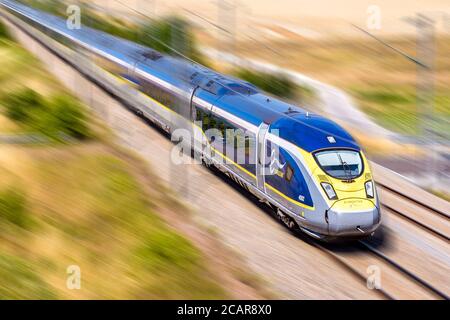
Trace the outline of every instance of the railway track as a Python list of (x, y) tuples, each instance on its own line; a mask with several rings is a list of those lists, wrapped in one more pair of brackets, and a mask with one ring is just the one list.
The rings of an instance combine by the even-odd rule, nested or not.
[[(312, 245), (320, 250), (332, 258), (340, 264), (347, 270), (367, 285), (367, 279), (368, 275), (360, 268), (356, 266), (343, 255), (338, 253), (334, 250), (330, 249), (328, 245), (320, 243), (311, 239), (306, 240)], [(396, 298), (383, 287), (380, 287), (373, 290), (378, 294), (378, 296), (382, 299), (395, 300)]]
[[(417, 298), (417, 296), (433, 299), (437, 298), (446, 299), (450, 299), (447, 295), (428, 281), (423, 280), (421, 276), (413, 272), (402, 266), (402, 263), (373, 247), (370, 243), (362, 242), (351, 244), (343, 248), (339, 248), (325, 244), (317, 243), (316, 241), (309, 239), (314, 246), (325, 252), (358, 277), (365, 283), (368, 276), (367, 271), (368, 266), (378, 266), (383, 272), (381, 288), (375, 290), (381, 297), (387, 299), (408, 299)], [(394, 210), (398, 211), (400, 216), (429, 232), (442, 239), (448, 239), (448, 230), (439, 225), (441, 220), (448, 223), (448, 216), (445, 212), (434, 209), (379, 183), (378, 186), (385, 189), (385, 196), (389, 191), (391, 197), (398, 199), (393, 201), (389, 200), (382, 204), (385, 207), (392, 206)], [(425, 211), (431, 218), (420, 215), (414, 215), (414, 212), (420, 209)], [(399, 208), (398, 204), (401, 200), (406, 201), (409, 209)], [(413, 204), (415, 209), (410, 210)]]
[[(402, 274), (402, 278), (409, 280), (411, 283), (413, 282), (415, 286), (420, 288), (420, 290), (424, 293), (423, 297), (437, 298), (442, 299), (449, 300), (449, 296), (435, 285), (425, 280), (419, 275), (403, 266), (400, 262), (397, 261), (393, 258), (372, 246), (368, 241), (362, 240), (358, 242), (374, 256), (390, 265), (394, 269), (398, 272)], [(395, 285), (397, 281), (390, 282), (390, 286)], [(401, 283), (405, 286), (405, 281)], [(416, 291), (418, 294), (419, 290)]]
[(381, 200), (382, 207), (386, 208), (391, 213), (401, 217), (415, 224), (430, 233), (447, 241), (450, 241), (450, 215), (448, 213), (417, 200), (384, 184), (377, 182), (377, 185)]
[(419, 201), (416, 199), (390, 187), (385, 184), (380, 182), (381, 181), (376, 181), (377, 186), (379, 186), (384, 189), (386, 189), (398, 196), (408, 200), (411, 202), (415, 203), (415, 204), (424, 208), (425, 208), (431, 212), (435, 213), (434, 214), (442, 216), (444, 218), (450, 219), (450, 212), (444, 212), (443, 210), (435, 208), (432, 206)]
[[(382, 272), (382, 286), (376, 289), (382, 299), (413, 299), (419, 297), (426, 299), (441, 299), (450, 300), (449, 296), (439, 285), (427, 280), (420, 274), (409, 269), (401, 263), (393, 253), (387, 253), (380, 250), (369, 240), (361, 240), (356, 243), (347, 245), (345, 250), (334, 245), (319, 243), (315, 241), (310, 241), (311, 244), (331, 256), (348, 270), (363, 281), (367, 282), (369, 266), (374, 266)], [(384, 214), (392, 214), (421, 229), (435, 237), (448, 243), (450, 231), (450, 215), (442, 210), (433, 207), (377, 181), (377, 186), (380, 196)]]
[[(395, 258), (395, 254), (383, 252), (368, 240), (361, 240), (357, 243), (348, 245), (345, 250), (332, 245), (314, 243), (313, 245), (329, 254), (362, 280), (367, 281), (368, 275), (367, 271), (368, 266), (374, 266), (382, 272), (383, 283), (376, 289), (383, 298), (390, 299), (411, 299), (419, 297), (426, 299), (450, 299), (449, 295), (439, 288), (439, 284), (432, 283), (416, 272), (410, 270)], [(435, 237), (448, 242), (450, 231), (450, 223), (449, 214), (402, 193), (384, 184), (377, 182), (384, 214), (392, 214), (420, 228)]]
[[(403, 263), (395, 254), (384, 252), (376, 247), (377, 245), (367, 240), (362, 240), (352, 243), (350, 242), (344, 245), (336, 244), (323, 243), (304, 235), (299, 229), (294, 233), (303, 240), (331, 257), (339, 264), (350, 273), (366, 284), (369, 276), (368, 267), (374, 266), (380, 270), (382, 281), (381, 286), (372, 290), (382, 299), (394, 300), (417, 299), (440, 299), (449, 300), (450, 298), (446, 292), (438, 286), (427, 280), (419, 273), (409, 269)], [(255, 199), (256, 205), (262, 210), (276, 218), (275, 212), (267, 206), (264, 206)], [(227, 182), (236, 188), (239, 188), (238, 184), (234, 181)], [(227, 178), (223, 177), (224, 182)], [(412, 221), (408, 219), (409, 224)]]
[(317, 248), (330, 256), (341, 264), (345, 268), (361, 280), (368, 285), (368, 278), (372, 272), (379, 272), (380, 278), (380, 286), (372, 288), (379, 294), (380, 298), (392, 300), (417, 299), (440, 299), (449, 300), (449, 296), (434, 285), (421, 278), (419, 275), (407, 269), (391, 257), (372, 246), (369, 242), (362, 240), (352, 244), (348, 244), (345, 249), (328, 244), (323, 244), (313, 240), (309, 242)]

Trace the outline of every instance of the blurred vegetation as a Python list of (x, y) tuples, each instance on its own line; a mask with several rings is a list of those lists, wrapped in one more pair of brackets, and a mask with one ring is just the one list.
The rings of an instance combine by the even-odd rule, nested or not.
[[(365, 112), (383, 126), (394, 131), (409, 135), (416, 135), (421, 134), (421, 128), (425, 110), (420, 110), (419, 102), (417, 100), (417, 92), (415, 87), (398, 85), (394, 86), (374, 85), (369, 87), (358, 87), (352, 89), (352, 94), (357, 98), (358, 103)], [(428, 120), (428, 127), (432, 129), (436, 134), (450, 140), (449, 124), (450, 126), (450, 91), (448, 90), (437, 88), (433, 103), (434, 119), (432, 123)]]
[(83, 106), (74, 98), (68, 95), (58, 95), (47, 99), (32, 89), (26, 88), (16, 92), (14, 92), (4, 98), (1, 103), (5, 110), (5, 114), (11, 119), (18, 122), (24, 127), (42, 134), (55, 140), (63, 140), (68, 137), (79, 139), (86, 139), (92, 137), (92, 133), (88, 125), (87, 113)]
[[(157, 178), (150, 173), (139, 172), (139, 165), (122, 156), (118, 151), (98, 144), (71, 146), (62, 149), (40, 148), (17, 149), (9, 151), (30, 158), (21, 166), (26, 168), (27, 176), (17, 179), (27, 186), (27, 190), (5, 191), (0, 194), (0, 223), (5, 216), (17, 222), (13, 216), (16, 212), (30, 212), (39, 228), (26, 235), (1, 232), (0, 242), (5, 254), (0, 255), (0, 277), (6, 281), (0, 281), (0, 299), (34, 298), (131, 299), (186, 299), (225, 298), (226, 294), (216, 280), (201, 252), (188, 240), (166, 225), (157, 213), (173, 211), (168, 203), (161, 201), (168, 195), (157, 187)], [(67, 266), (74, 264), (80, 266), (82, 274), (82, 290), (68, 290), (65, 286)], [(145, 191), (135, 178), (137, 174), (147, 176), (152, 183), (147, 185), (150, 191)], [(15, 167), (13, 158), (0, 171), (7, 169), (20, 177), (21, 170)]]
[[(68, 137), (81, 140), (95, 137), (85, 108), (58, 83), (51, 77), (38, 60), (14, 42), (8, 41), (0, 43), (0, 53), (2, 57), (0, 73), (0, 128), (2, 132), (21, 133), (36, 133), (44, 135), (55, 141), (65, 141)], [(37, 88), (42, 94), (29, 87)]]
[(235, 73), (237, 77), (249, 82), (261, 89), (265, 91), (274, 95), (288, 98), (292, 98), (295, 92), (296, 85), (287, 77), (283, 75), (279, 74), (275, 74), (256, 71), (245, 69), (240, 69)]
[[(174, 203), (167, 201), (168, 193), (162, 191), (157, 177), (142, 171), (144, 166), (136, 158), (130, 157), (116, 147), (96, 141), (83, 141), (92, 136), (88, 111), (44, 70), (36, 59), (11, 41), (0, 45), (0, 129), (4, 129), (5, 119), (19, 126), (15, 133), (39, 132), (59, 141), (61, 133), (81, 140), (76, 144), (33, 147), (0, 145), (0, 294), (0, 299), (52, 299), (56, 298), (107, 299), (185, 299), (228, 298), (224, 290), (208, 267), (208, 262), (200, 251), (188, 240), (166, 224), (158, 215), (174, 210)], [(66, 289), (67, 267), (76, 264), (81, 268), (81, 290)], [(145, 190), (141, 180), (146, 181)]]
[(5, 39), (10, 39), (10, 36), (8, 31), (4, 24), (0, 21), (0, 41)]
[(19, 133), (44, 135), (54, 141), (67, 141), (67, 137), (79, 140), (93, 138), (98, 134), (94, 130), (93, 122), (89, 121), (86, 108), (46, 71), (38, 60), (16, 43), (10, 40), (0, 43), (0, 54), (2, 58), (0, 62), (0, 127), (1, 133)]
[[(197, 45), (189, 23), (182, 18), (177, 16), (170, 16), (158, 19), (152, 19), (142, 24), (133, 25), (116, 17), (102, 15), (93, 10), (86, 5), (81, 4), (81, 21), (83, 25), (135, 42), (154, 49), (162, 53), (179, 57), (179, 53), (201, 64), (206, 65), (207, 61), (201, 54), (197, 48)], [(52, 14), (67, 18), (66, 10), (67, 6), (64, 1), (52, 0), (21, 0), (21, 2)]]
[[(189, 23), (180, 17), (174, 16), (170, 16), (163, 19), (156, 20), (152, 23), (143, 25), (139, 31), (139, 43), (140, 43), (161, 52), (173, 55), (177, 55), (178, 52), (199, 63), (204, 65), (208, 64), (205, 59), (198, 50), (195, 38), (190, 30)], [(170, 47), (176, 50), (176, 52), (170, 49)]]
[(59, 0), (16, 0), (16, 1), (33, 7), (40, 10), (45, 11), (51, 14), (56, 15), (61, 15), (65, 14), (67, 6), (65, 6), (63, 1)]
[(437, 196), (445, 200), (450, 202), (450, 192), (446, 191), (437, 190), (431, 189), (428, 190), (428, 191)]
[(6, 109), (6, 114), (10, 119), (21, 122), (28, 122), (32, 120), (34, 113), (41, 111), (43, 107), (44, 103), (40, 94), (31, 89), (27, 88), (20, 92), (11, 94), (4, 99), (3, 103)]
[(256, 86), (266, 92), (279, 97), (291, 99), (297, 98), (304, 102), (310, 101), (314, 98), (315, 94), (313, 89), (306, 86), (300, 86), (293, 82), (288, 76), (281, 74), (277, 74), (245, 69), (239, 69), (234, 72), (235, 76), (248, 82)]
[(0, 253), (0, 299), (4, 300), (27, 299), (54, 299), (58, 297), (55, 294), (44, 280), (38, 274), (35, 270), (33, 264), (24, 259), (13, 256)]
[(26, 197), (23, 191), (16, 187), (9, 187), (4, 190), (0, 190), (0, 230), (2, 230), (2, 226), (6, 223), (11, 223), (16, 226), (26, 229), (31, 225), (31, 218), (28, 213), (26, 205)]

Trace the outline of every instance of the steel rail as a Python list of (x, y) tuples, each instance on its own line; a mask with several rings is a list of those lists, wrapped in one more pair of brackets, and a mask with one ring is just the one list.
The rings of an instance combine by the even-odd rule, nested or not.
[[(331, 257), (345, 268), (351, 273), (362, 280), (363, 282), (367, 283), (367, 276), (359, 271), (338, 254), (327, 248), (316, 240), (308, 237), (307, 241), (313, 246), (317, 248)], [(375, 292), (382, 297), (388, 300), (396, 300), (394, 296), (382, 288), (372, 289), (377, 291)]]
[(441, 238), (446, 241), (450, 241), (450, 237), (449, 236), (434, 228), (429, 226), (426, 224), (413, 218), (410, 216), (386, 204), (382, 203), (382, 206), (387, 209), (394, 214), (403, 218), (404, 218), (430, 233), (434, 234), (436, 236)]
[(372, 253), (379, 257), (392, 266), (421, 286), (425, 288), (440, 298), (447, 300), (450, 300), (450, 297), (445, 293), (438, 289), (434, 286), (421, 278), (415, 274), (411, 271), (407, 269), (394, 260), (375, 248), (366, 241), (364, 240), (360, 240), (359, 243)]
[(445, 218), (450, 219), (450, 213), (447, 213), (433, 207), (429, 205), (419, 201), (415, 199), (410, 196), (403, 193), (390, 187), (385, 184), (378, 181), (375, 181), (376, 185), (378, 185), (401, 197), (402, 197), (413, 203), (441, 216)]

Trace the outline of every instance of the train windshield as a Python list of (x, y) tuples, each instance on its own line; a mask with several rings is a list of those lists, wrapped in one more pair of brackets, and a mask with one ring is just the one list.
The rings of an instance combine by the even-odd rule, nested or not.
[(318, 152), (314, 154), (317, 161), (321, 168), (329, 175), (335, 178), (346, 180), (349, 180), (360, 176), (363, 170), (363, 163), (359, 152), (350, 150), (329, 150)]

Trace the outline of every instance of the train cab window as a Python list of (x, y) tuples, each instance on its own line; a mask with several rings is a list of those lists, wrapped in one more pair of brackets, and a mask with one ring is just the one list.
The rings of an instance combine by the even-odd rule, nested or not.
[(289, 165), (287, 165), (285, 176), (285, 179), (289, 182), (291, 181), (293, 176), (294, 172), (291, 166)]
[(335, 178), (344, 180), (348, 180), (353, 179), (358, 177), (362, 174), (363, 170), (363, 164), (361, 156), (359, 152), (351, 150), (326, 150), (314, 154), (316, 160), (320, 167), (329, 175)]

